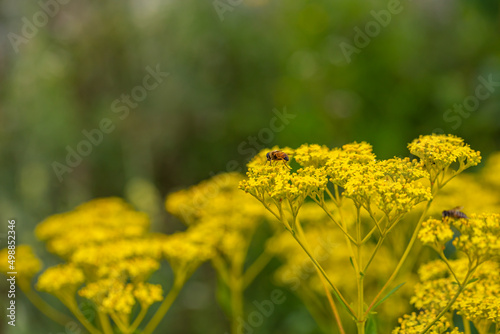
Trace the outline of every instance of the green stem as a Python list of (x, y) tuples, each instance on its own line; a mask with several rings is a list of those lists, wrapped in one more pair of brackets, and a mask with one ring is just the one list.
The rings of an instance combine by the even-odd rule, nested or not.
[(445, 263), (447, 265), (448, 269), (453, 276), (456, 282), (459, 284), (460, 282), (452, 268), (448, 260), (444, 255), (443, 251), (438, 251), (438, 253), (440, 257)]
[(231, 320), (232, 334), (239, 334), (238, 326), (239, 325), (238, 320), (243, 319), (244, 312), (243, 299), (243, 291), (244, 291), (242, 274), (243, 270), (243, 257), (239, 253), (234, 256), (231, 268), (230, 275), (230, 281), (229, 288), (231, 292)]
[(61, 294), (60, 299), (68, 308), (75, 316), (82, 325), (92, 334), (100, 334), (101, 332), (91, 324), (81, 312), (73, 296), (71, 295), (62, 295)]
[(141, 304), (141, 309), (135, 320), (133, 322), (129, 328), (129, 332), (132, 333), (135, 331), (142, 321), (146, 315), (149, 308), (142, 305)]
[[(345, 333), (340, 316), (337, 309), (330, 292), (326, 282), (326, 280), (321, 273), (317, 267), (316, 269), (317, 271), (323, 286), (329, 303), (336, 322), (338, 327), (341, 334), (345, 334)], [(305, 244), (308, 248), (310, 247), (309, 243), (308, 243), (304, 232), (302, 226), (298, 220), (297, 219), (296, 224), (298, 233), (300, 234), (303, 239)]]
[(424, 334), (449, 310), (456, 300), (466, 287), (469, 279), (472, 275), (477, 267), (478, 266), (476, 266), (471, 269), (469, 269), (464, 279), (463, 283), (459, 284), (459, 287), (456, 293), (443, 310), (437, 315), (435, 319), (428, 324), (420, 334)]
[(113, 313), (109, 314), (118, 328), (122, 333), (129, 333), (128, 330), (128, 326), (125, 324), (123, 322), (117, 314)]
[(428, 202), (424, 210), (421, 215), (419, 220), (415, 228), (412, 236), (402, 256), (395, 269), (391, 275), (382, 288), (375, 297), (365, 313), (365, 316), (367, 316), (371, 310), (381, 297), (381, 296), (385, 291), (390, 286), (402, 267), (408, 256), (413, 246), (417, 239), (419, 230), (430, 207), (432, 203), (432, 199), (428, 201)]
[(329, 217), (340, 229), (344, 234), (351, 242), (355, 244), (357, 243), (356, 241), (347, 231), (333, 216), (328, 210), (324, 202), (320, 202), (316, 200), (315, 201), (324, 211)]
[(385, 238), (385, 234), (384, 234), (380, 236), (376, 246), (371, 255), (369, 259), (364, 268), (363, 272), (366, 273), (366, 270), (367, 272), (369, 266), (373, 260), (376, 254), (380, 248)]
[(73, 321), (71, 318), (55, 309), (46, 302), (36, 293), (30, 289), (23, 289), (25, 294), (32, 304), (36, 307), (43, 313), (51, 319), (63, 326), (65, 326), (69, 323)]
[(464, 327), (464, 333), (467, 334), (471, 334), (471, 329), (469, 320), (464, 316), (462, 316), (463, 323)]
[(309, 257), (313, 263), (320, 271), (320, 272), (327, 281), (332, 288), (336, 297), (344, 306), (348, 312), (352, 316), (356, 319), (355, 313), (354, 312), (347, 302), (338, 289), (331, 281), (324, 270), (321, 266), (316, 260), (305, 246), (296, 235), (295, 232), (292, 232), (292, 235)]
[[(102, 330), (104, 334), (113, 334), (113, 330), (110, 323), (109, 319), (107, 315), (100, 311), (98, 311), (98, 315)], [(134, 331), (129, 331), (132, 332)]]
[(358, 303), (358, 310), (357, 323), (357, 334), (365, 334), (365, 326), (364, 305), (364, 286), (363, 282), (364, 278), (364, 272), (360, 271), (363, 266), (362, 261), (361, 227), (360, 208), (359, 206), (356, 206), (356, 219), (357, 241), (357, 261), (359, 269), (357, 273), (357, 281)]
[(272, 259), (273, 255), (266, 251), (264, 251), (264, 252), (260, 254), (258, 258), (248, 267), (243, 276), (243, 286), (244, 288), (248, 287), (248, 285), (252, 283), (255, 278), (266, 266), (270, 261)]
[(361, 244), (365, 244), (370, 238), (375, 231), (378, 230), (377, 226), (374, 226), (370, 231), (363, 239), (361, 242)]
[(142, 334), (151, 334), (156, 328), (165, 315), (176, 298), (180, 292), (186, 280), (185, 273), (182, 273), (177, 275), (175, 279), (174, 284), (164, 300), (152, 318), (146, 326)]

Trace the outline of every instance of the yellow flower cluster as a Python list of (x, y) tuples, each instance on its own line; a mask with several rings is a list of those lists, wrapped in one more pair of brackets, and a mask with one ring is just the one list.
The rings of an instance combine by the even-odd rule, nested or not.
[(77, 207), (75, 210), (64, 213), (52, 215), (38, 225), (35, 230), (35, 233), (39, 239), (45, 241), (49, 250), (55, 254), (67, 259), (72, 253), (89, 245), (97, 244), (125, 238), (132, 238), (144, 235), (148, 231), (150, 223), (147, 214), (133, 210), (126, 202), (119, 198), (104, 198), (90, 201)]
[(8, 250), (7, 248), (0, 250), (0, 272), (5, 274), (8, 272), (16, 271), (18, 280), (22, 280), (24, 284), (25, 283), (30, 281), (32, 277), (40, 271), (42, 267), (42, 263), (38, 257), (34, 253), (31, 247), (27, 245), (18, 245), (16, 247), (14, 256), (15, 258), (15, 266), (16, 270), (9, 269), (8, 256)]
[(85, 279), (83, 271), (73, 264), (61, 264), (47, 269), (41, 274), (36, 285), (36, 289), (58, 296), (69, 295), (74, 294), (77, 288), (82, 285)]
[(423, 168), (423, 164), (414, 160), (396, 158), (385, 160), (377, 160), (369, 143), (355, 143), (345, 145), (340, 149), (336, 148), (331, 150), (324, 146), (304, 144), (294, 151), (293, 159), (303, 167), (295, 172), (290, 171), (282, 164), (258, 164), (266, 154), (268, 150), (263, 150), (248, 165), (248, 180), (243, 180), (240, 184), (241, 189), (251, 194), (262, 202), (266, 202), (269, 198), (277, 202), (287, 200), (296, 208), (300, 208), (307, 196), (319, 201), (325, 197), (324, 193), (327, 189), (328, 182), (343, 189), (343, 196), (350, 198), (358, 205), (371, 210), (372, 204), (392, 219), (402, 216), (420, 202), (432, 199), (430, 188), (418, 180), (430, 178), (428, 174)]
[(79, 291), (79, 295), (95, 302), (101, 312), (112, 314), (119, 313), (117, 314), (129, 315), (137, 300), (143, 308), (147, 308), (154, 303), (163, 300), (163, 291), (161, 286), (142, 282), (136, 284), (130, 283), (127, 284), (119, 280), (113, 279), (103, 279), (89, 284)]
[[(240, 174), (234, 173), (218, 174), (210, 179), (192, 187), (169, 195), (166, 200), (166, 209), (190, 226), (186, 232), (193, 241), (193, 251), (203, 245), (211, 245), (217, 248), (221, 253), (231, 257), (235, 252), (242, 251), (246, 252), (250, 237), (255, 229), (268, 214), (258, 201), (238, 191), (238, 185), (242, 178)], [(190, 247), (180, 240), (177, 246), (170, 247), (169, 252), (171, 257), (175, 257), (175, 253), (181, 255), (192, 252)], [(207, 258), (211, 254), (197, 254), (201, 258)]]
[[(431, 218), (426, 221), (422, 223), (422, 226), (419, 232), (419, 238), (422, 243), (428, 245), (434, 246), (438, 249), (443, 247), (446, 242), (452, 239), (454, 234), (449, 224), (448, 224), (441, 220)], [(447, 222), (450, 220), (446, 220)]]
[[(400, 326), (393, 330), (392, 334), (420, 334), (428, 324), (436, 318), (437, 313), (430, 311), (423, 311), (418, 314), (414, 312), (409, 315), (404, 315), (404, 317), (399, 319)], [(456, 328), (451, 329), (451, 324), (442, 317), (429, 329), (427, 333), (436, 334), (448, 333), (455, 334), (464, 334)]]
[[(477, 281), (467, 285), (462, 294), (458, 296), (456, 302), (452, 305), (451, 309), (471, 320), (475, 323), (486, 322), (500, 323), (500, 266), (498, 262), (488, 261), (480, 265), (475, 274)], [(421, 282), (415, 286), (415, 295), (411, 298), (410, 302), (420, 309), (424, 309), (434, 311), (438, 311), (445, 307), (455, 294), (459, 287), (450, 273), (448, 268), (442, 260), (435, 260), (421, 267), (419, 271)], [(461, 280), (465, 277), (469, 264), (468, 259), (464, 258), (458, 260), (450, 261), (450, 265), (459, 280)]]
[(447, 217), (442, 220), (431, 218), (422, 224), (422, 228), (419, 233), (420, 240), (425, 244), (430, 244), (438, 250), (444, 248), (444, 244), (453, 238), (453, 234), (452, 225), (461, 233), (453, 242), (456, 247), (478, 263), (493, 259), (498, 259), (500, 255), (500, 214), (491, 214), (473, 214), (466, 218), (454, 219), (456, 218)]
[(467, 219), (464, 218), (453, 221), (453, 225), (458, 229), (461, 234), (454, 242), (454, 245), (460, 250), (467, 254), (472, 258), (476, 259), (480, 263), (487, 260), (498, 260), (500, 257), (500, 214), (481, 214), (479, 215), (473, 214)]
[[(240, 331), (238, 322), (244, 316), (243, 301), (244, 290), (250, 284), (271, 258), (266, 252), (262, 252), (252, 263), (247, 257), (253, 236), (261, 223), (267, 219), (270, 215), (258, 201), (239, 190), (238, 185), (243, 178), (242, 174), (232, 173), (223, 173), (215, 176), (188, 189), (179, 191), (168, 196), (165, 203), (167, 211), (175, 215), (189, 226), (185, 233), (192, 242), (187, 244), (184, 239), (175, 240), (175, 233), (171, 238), (169, 246), (164, 248), (165, 255), (174, 266), (179, 261), (184, 259), (189, 253), (197, 257), (199, 261), (210, 259), (217, 272), (220, 284), (228, 290), (230, 303), (225, 305), (231, 318), (234, 333)], [(284, 165), (266, 165), (264, 157), (255, 168), (265, 168), (270, 170), (287, 169)], [(290, 174), (283, 173), (282, 180), (286, 179)]]
[[(202, 242), (200, 236), (191, 232), (181, 232), (170, 235), (149, 233), (149, 217), (144, 213), (136, 211), (120, 198), (101, 198), (81, 205), (72, 211), (51, 216), (38, 225), (35, 232), (40, 239), (46, 241), (48, 250), (66, 259), (67, 263), (50, 268), (41, 274), (36, 285), (38, 290), (54, 294), (76, 314), (74, 298), (77, 289), (79, 295), (93, 301), (103, 316), (109, 315), (122, 331), (139, 326), (140, 318), (131, 326), (129, 322), (133, 308), (138, 302), (141, 306), (141, 317), (144, 317), (150, 305), (163, 300), (162, 286), (146, 283), (151, 274), (158, 270), (162, 259), (169, 261), (176, 277), (175, 295), (185, 281), (198, 265), (212, 257), (214, 253), (213, 246)], [(83, 321), (84, 325), (91, 331), (91, 325)]]
[(430, 135), (421, 136), (408, 145), (409, 151), (414, 155), (420, 158), (429, 172), (432, 182), (446, 182), (443, 180), (437, 180), (437, 176), (445, 174), (453, 163), (458, 162), (458, 167), (451, 176), (453, 177), (460, 172), (470, 167), (478, 165), (481, 160), (480, 152), (472, 150), (469, 145), (465, 143), (463, 139), (452, 135), (440, 135), (434, 134)]
[(312, 166), (316, 168), (321, 167), (325, 165), (329, 158), (330, 153), (330, 149), (324, 145), (322, 146), (315, 144), (307, 145), (309, 144), (304, 144), (295, 150), (294, 154), (294, 158), (301, 166), (306, 167)]

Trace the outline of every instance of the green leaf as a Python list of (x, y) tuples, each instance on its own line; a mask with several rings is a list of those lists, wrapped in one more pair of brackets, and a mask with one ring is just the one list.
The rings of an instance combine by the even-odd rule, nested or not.
[(370, 312), (368, 316), (365, 332), (367, 334), (377, 334), (378, 332), (377, 327), (377, 323), (376, 319), (375, 314)]
[(355, 268), (353, 262), (353, 261), (352, 257), (349, 257), (350, 262), (353, 268), (354, 270)]
[(479, 280), (479, 278), (477, 277), (475, 278), (474, 278), (468, 281), (467, 284), (467, 285), (475, 282)]
[(394, 293), (402, 286), (407, 282), (403, 282), (394, 288), (384, 297), (376, 303), (372, 309), (373, 310), (377, 307)]
[(344, 308), (353, 318), (353, 319), (357, 320), (357, 319), (356, 315), (352, 312), (348, 305), (346, 305), (342, 299), (334, 289), (332, 289), (332, 291), (336, 298)]

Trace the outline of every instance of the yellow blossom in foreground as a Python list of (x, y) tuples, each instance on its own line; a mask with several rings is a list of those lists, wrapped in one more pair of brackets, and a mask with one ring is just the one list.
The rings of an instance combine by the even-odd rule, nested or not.
[(58, 295), (66, 293), (73, 294), (76, 290), (85, 280), (83, 271), (72, 264), (62, 264), (47, 269), (39, 276), (36, 286), (38, 290), (47, 292), (54, 295)]
[[(404, 315), (404, 317), (399, 319), (400, 326), (393, 330), (392, 334), (420, 334), (423, 329), (432, 321), (437, 317), (437, 313), (428, 311), (419, 312), (418, 316), (415, 312), (409, 315)], [(457, 334), (461, 334), (461, 332), (456, 328), (451, 329), (451, 325), (445, 318), (446, 317), (441, 317), (429, 330), (427, 333), (436, 334), (448, 333)], [(450, 328), (452, 332), (448, 332)]]
[(38, 257), (34, 253), (32, 249), (29, 245), (18, 245), (15, 250), (15, 254), (11, 254), (15, 257), (14, 270), (9, 267), (10, 265), (8, 255), (9, 257), (9, 249), (7, 248), (0, 250), (0, 270), (4, 275), (8, 272), (17, 272), (17, 278), (25, 281), (26, 282), (30, 280), (34, 275), (40, 271), (42, 267), (42, 263)]
[[(496, 323), (500, 323), (500, 267), (498, 263), (493, 261), (488, 261), (481, 264), (476, 271), (475, 276), (478, 280), (466, 286), (462, 294), (460, 294), (451, 309), (471, 320), (476, 323), (487, 321)], [(450, 273), (448, 268), (441, 259), (429, 263), (421, 267), (419, 274), (422, 282), (415, 286), (415, 294), (410, 301), (416, 308), (429, 310), (438, 311), (445, 307), (455, 294), (458, 288), (454, 278)], [(458, 260), (449, 261), (452, 268), (459, 280), (463, 280), (468, 269), (468, 258), (463, 258)]]

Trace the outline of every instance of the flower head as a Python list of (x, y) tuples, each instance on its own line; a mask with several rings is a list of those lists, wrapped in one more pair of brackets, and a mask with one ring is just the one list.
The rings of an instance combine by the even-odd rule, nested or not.
[(41, 270), (42, 266), (42, 262), (34, 253), (32, 249), (29, 245), (18, 245), (15, 250), (15, 254), (13, 254), (15, 260), (14, 265), (15, 271), (10, 267), (9, 258), (9, 249), (7, 248), (0, 250), (0, 272), (4, 274), (14, 271), (18, 272), (17, 278), (24, 283), (28, 284), (32, 277)]
[[(400, 326), (393, 330), (392, 334), (417, 334), (421, 333), (424, 328), (432, 321), (437, 317), (437, 313), (432, 311), (424, 311), (417, 314), (414, 312), (409, 315), (404, 315), (404, 317), (399, 319)], [(435, 334), (441, 334), (447, 332), (449, 328), (453, 334), (457, 334), (462, 333), (456, 328), (452, 328), (451, 324), (443, 316), (429, 329), (428, 333)]]
[[(102, 198), (90, 201), (79, 206), (74, 210), (64, 213), (52, 215), (36, 226), (35, 233), (39, 239), (47, 242), (47, 246), (50, 251), (64, 258), (68, 258), (73, 253), (77, 250), (93, 245), (128, 238), (135, 238), (144, 235), (149, 229), (149, 219), (147, 214), (133, 210), (127, 203), (118, 198)], [(85, 234), (85, 238), (80, 237)]]
[(85, 281), (84, 272), (73, 264), (62, 264), (47, 269), (39, 276), (36, 286), (38, 290), (47, 292), (54, 295), (59, 296), (66, 294), (73, 295), (77, 288)]
[[(478, 165), (481, 160), (480, 152), (471, 149), (469, 145), (465, 143), (463, 139), (452, 135), (440, 135), (434, 134), (432, 135), (421, 136), (408, 145), (408, 148), (411, 153), (420, 158), (430, 175), (432, 184), (437, 183), (438, 188), (445, 184), (448, 180), (455, 176), (467, 168)], [(458, 169), (450, 170), (450, 166), (456, 162), (459, 164)], [(448, 171), (452, 172), (447, 180), (444, 179)]]

